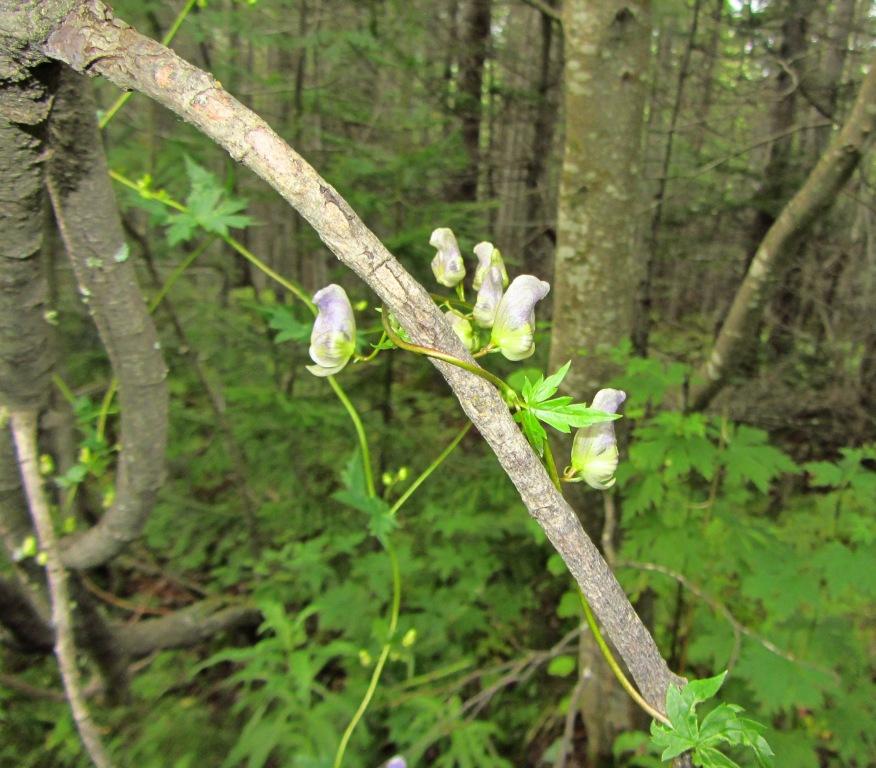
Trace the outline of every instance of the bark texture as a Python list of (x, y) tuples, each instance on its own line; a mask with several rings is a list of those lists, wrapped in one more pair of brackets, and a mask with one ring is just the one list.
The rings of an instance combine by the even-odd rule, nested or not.
[(45, 125), (52, 101), (53, 80), (57, 77), (58, 66), (45, 63), (34, 68), (21, 67), (15, 51), (0, 51), (0, 230), (4, 234), (0, 243), (0, 405), (17, 408), (40, 407), (47, 398), (48, 372), (52, 364), (48, 341), (49, 326), (45, 319), (47, 288), (40, 257), (43, 223), (42, 175), (45, 152)]
[(737, 293), (708, 358), (695, 373), (690, 392), (690, 407), (696, 411), (705, 408), (723, 387), (750, 345), (756, 340), (755, 332), (760, 322), (771, 284), (799, 239), (822, 213), (829, 208), (850, 177), (870, 143), (876, 126), (876, 59), (873, 59), (852, 111), (844, 126), (799, 190), (781, 212), (762, 240)]
[(141, 533), (163, 479), (168, 414), (166, 371), (155, 327), (140, 291), (120, 221), (95, 118), (96, 111), (89, 81), (66, 68), (62, 75), (51, 119), (52, 158), (49, 165), (52, 206), (83, 297), (94, 319), (118, 381), (121, 416), (121, 432), (114, 504), (93, 528), (62, 541), (63, 558), (66, 567), (85, 568), (105, 563)]
[(637, 250), (636, 211), (642, 209), (639, 180), (646, 74), (648, 70), (650, 27), (648, 0), (565, 0), (563, 14), (565, 49), (565, 143), (558, 215), (558, 235), (554, 279), (554, 317), (550, 361), (552, 371), (585, 350), (587, 359), (573, 366), (564, 383), (572, 393), (582, 397), (594, 393), (613, 371), (610, 362), (598, 352), (602, 345), (614, 346), (631, 333), (635, 294), (643, 262)]
[[(258, 117), (229, 95), (215, 79), (180, 59), (175, 54), (117, 20), (102, 3), (91, 0), (78, 6), (52, 33), (42, 48), (51, 58), (57, 58), (82, 71), (105, 76), (119, 86), (141, 91), (164, 104), (209, 136), (277, 189), (310, 223), (334, 254), (368, 283), (406, 329), (413, 342), (471, 361), (470, 357), (424, 289), (402, 267), (331, 186)], [(482, 379), (462, 370), (436, 361), (436, 365), (450, 385), (465, 411), (487, 441), (518, 490), (523, 501), (562, 556), (624, 660), (646, 699), (661, 711), (668, 683), (680, 680), (669, 671), (649, 633), (639, 619), (604, 560), (526, 442), (497, 391)]]

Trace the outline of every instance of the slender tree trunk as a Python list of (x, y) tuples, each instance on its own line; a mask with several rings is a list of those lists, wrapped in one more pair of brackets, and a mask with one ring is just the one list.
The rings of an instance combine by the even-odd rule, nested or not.
[(477, 200), (481, 163), (480, 147), (484, 67), (490, 43), (491, 0), (467, 0), (462, 25), (461, 50), (459, 68), (457, 112), (460, 118), (463, 145), (468, 159), (468, 164), (459, 181), (456, 198), (460, 200), (471, 201)]
[(667, 135), (654, 202), (654, 206), (644, 248), (645, 254), (645, 264), (638, 290), (638, 305), (632, 334), (634, 352), (643, 357), (647, 356), (652, 306), (652, 286), (661, 224), (674, 142), (686, 83), (690, 70), (691, 58), (696, 39), (702, 0), (695, 0), (692, 17), (678, 76)]
[(641, 274), (641, 259), (636, 245), (637, 223), (631, 212), (641, 209), (640, 169), (646, 75), (650, 50), (649, 2), (618, 0), (565, 0), (563, 17), (565, 62), (565, 146), (558, 215), (558, 240), (554, 279), (554, 325), (551, 339), (550, 368), (555, 369), (584, 350), (587, 356), (575, 364), (566, 379), (567, 388), (578, 397), (589, 397), (613, 374), (613, 366), (600, 348), (615, 345), (631, 334), (635, 293)]
[[(650, 53), (650, 3), (621, 0), (563, 0), (565, 141), (558, 213), (558, 240), (553, 283), (554, 315), (549, 368), (554, 370), (570, 359), (575, 361), (563, 384), (578, 398), (589, 399), (615, 371), (602, 346), (614, 346), (632, 333), (635, 296), (641, 273), (636, 219), (632, 212), (641, 208), (640, 170), (646, 82)], [(614, 736), (631, 727), (629, 703), (600, 660), (596, 644), (586, 632), (579, 639), (579, 672), (590, 681), (578, 696), (581, 715), (586, 728), (589, 765), (610, 754)], [(579, 510), (594, 509), (593, 497), (577, 491), (569, 495)], [(587, 514), (588, 529), (595, 530), (598, 515)], [(587, 356), (582, 360), (578, 355), (583, 348)]]
[(873, 59), (853, 109), (845, 125), (797, 193), (785, 207), (760, 244), (707, 359), (696, 372), (690, 391), (690, 408), (697, 410), (706, 407), (727, 382), (729, 376), (737, 370), (740, 361), (757, 339), (755, 332), (761, 320), (764, 305), (769, 296), (769, 287), (801, 236), (818, 217), (829, 208), (850, 177), (871, 142), (876, 125), (876, 59)]

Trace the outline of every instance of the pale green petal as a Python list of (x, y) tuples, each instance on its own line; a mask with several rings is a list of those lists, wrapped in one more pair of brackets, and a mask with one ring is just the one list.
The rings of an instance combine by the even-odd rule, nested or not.
[(444, 313), (454, 332), (470, 352), (476, 351), (478, 343), (471, 325), (468, 319), (456, 310), (450, 309)]

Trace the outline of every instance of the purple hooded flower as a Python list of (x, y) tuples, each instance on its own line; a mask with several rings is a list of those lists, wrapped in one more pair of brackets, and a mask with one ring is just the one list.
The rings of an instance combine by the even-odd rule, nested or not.
[(385, 768), (407, 768), (407, 764), (405, 759), (402, 756), (396, 755), (389, 760), (385, 765)]
[(451, 229), (447, 228), (438, 228), (433, 231), (429, 243), (438, 250), (431, 263), (431, 267), (437, 281), (442, 285), (452, 288), (462, 281), (466, 273), (465, 267), (457, 241)]
[(356, 327), (353, 309), (343, 288), (335, 284), (330, 284), (313, 295), (313, 301), (319, 311), (312, 330), (309, 353), (316, 365), (307, 366), (307, 370), (317, 376), (324, 377), (336, 374), (346, 365), (355, 350)]
[[(578, 430), (573, 441), (571, 460), (572, 467), (588, 485), (599, 490), (605, 490), (613, 486), (615, 482), (614, 474), (619, 460), (615, 431), (613, 422), (602, 422)], [(601, 389), (594, 397), (591, 408), (614, 414), (626, 398), (626, 393), (616, 389)]]
[(476, 267), (472, 285), (475, 290), (479, 290), (491, 267), (496, 266), (500, 268), (502, 279), (502, 288), (508, 287), (509, 281), (508, 275), (499, 249), (489, 242), (481, 242), (476, 245), (473, 250), (478, 259), (478, 266)]
[(530, 357), (535, 351), (534, 338), (535, 325), (534, 310), (535, 304), (546, 296), (550, 289), (549, 284), (531, 275), (521, 275), (514, 279), (499, 303), (491, 335), (491, 341), (508, 360), (517, 361)]
[(493, 326), (497, 311), (503, 295), (502, 273), (498, 266), (491, 266), (484, 277), (478, 293), (476, 302), (473, 312), (474, 319), (478, 326), (484, 328), (489, 328)]

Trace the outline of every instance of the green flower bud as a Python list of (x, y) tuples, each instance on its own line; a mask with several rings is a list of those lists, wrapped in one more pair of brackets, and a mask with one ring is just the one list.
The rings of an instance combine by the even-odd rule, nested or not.
[(352, 306), (343, 288), (334, 284), (330, 284), (313, 295), (313, 300), (318, 309), (318, 314), (313, 326), (309, 355), (317, 365), (307, 366), (307, 370), (317, 376), (324, 377), (336, 374), (345, 366), (355, 351), (356, 326)]
[(515, 278), (499, 303), (491, 335), (491, 341), (508, 360), (517, 361), (530, 357), (535, 351), (534, 339), (535, 325), (534, 308), (536, 303), (547, 295), (550, 289), (549, 284), (531, 275), (522, 275)]
[[(590, 486), (599, 490), (605, 490), (613, 486), (616, 480), (615, 475), (619, 459), (616, 436), (613, 422), (601, 422), (578, 430), (573, 441), (571, 463), (573, 471)], [(604, 389), (597, 392), (590, 407), (609, 413), (615, 413), (626, 397), (625, 392), (615, 389)]]
[(433, 273), (438, 283), (447, 287), (454, 287), (464, 279), (466, 271), (457, 241), (451, 229), (447, 228), (439, 228), (434, 230), (430, 238), (430, 244), (438, 250), (431, 263)]
[(444, 312), (445, 318), (450, 324), (454, 332), (470, 352), (475, 351), (478, 345), (478, 341), (474, 334), (471, 324), (467, 318), (459, 312), (450, 308)]

